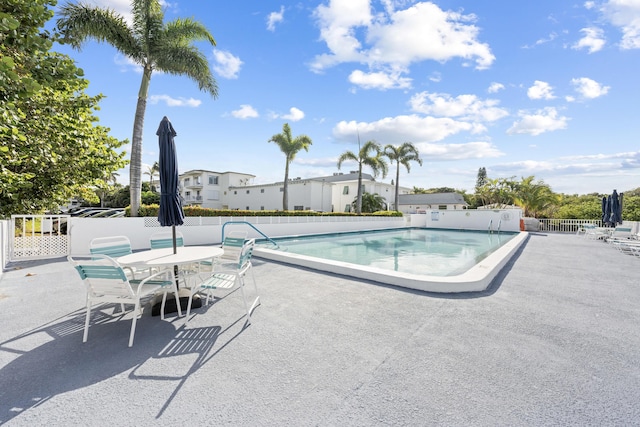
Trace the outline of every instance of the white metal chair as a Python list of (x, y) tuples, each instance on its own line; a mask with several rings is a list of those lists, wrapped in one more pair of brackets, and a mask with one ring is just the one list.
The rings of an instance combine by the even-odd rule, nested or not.
[[(206, 303), (208, 304), (213, 291), (220, 289), (227, 291), (227, 295), (239, 288), (242, 296), (247, 316), (247, 324), (251, 324), (251, 313), (260, 303), (260, 299), (257, 293), (257, 284), (252, 269), (251, 259), (255, 243), (255, 239), (250, 239), (243, 242), (238, 258), (235, 264), (224, 263), (222, 268), (218, 264), (214, 265), (214, 271), (200, 282), (193, 285), (190, 289), (190, 293), (187, 308), (187, 316), (185, 322), (185, 326), (188, 324), (193, 297), (197, 293), (202, 291), (207, 293), (207, 298)], [(245, 288), (245, 277), (250, 270), (254, 286), (256, 296), (251, 305), (248, 304)]]
[[(150, 240), (150, 249), (173, 248), (173, 231), (167, 232), (158, 232), (151, 235)], [(181, 232), (176, 231), (176, 246), (179, 247), (184, 246), (184, 238)]]
[(86, 316), (84, 329), (83, 342), (87, 341), (92, 307), (99, 304), (110, 303), (120, 304), (122, 312), (124, 312), (124, 304), (134, 304), (133, 317), (129, 341), (129, 348), (133, 345), (136, 323), (141, 311), (141, 299), (154, 294), (159, 291), (164, 292), (161, 307), (161, 318), (164, 319), (164, 309), (168, 292), (173, 292), (177, 301), (179, 299), (178, 292), (173, 273), (168, 270), (159, 272), (140, 280), (129, 279), (120, 265), (111, 257), (101, 254), (90, 254), (86, 255), (68, 255), (68, 260), (75, 268), (86, 286)]
[(199, 271), (203, 273), (214, 271), (214, 265), (219, 267), (224, 264), (232, 264), (231, 268), (234, 268), (234, 266), (239, 260), (242, 250), (247, 238), (247, 232), (239, 231), (233, 231), (226, 235), (222, 244), (222, 248), (224, 252), (222, 256), (216, 258), (210, 261), (201, 261), (199, 264)]
[[(132, 253), (132, 247), (129, 238), (125, 236), (111, 236), (107, 237), (100, 237), (92, 239), (89, 245), (91, 254), (99, 254), (106, 255), (112, 258), (116, 258), (127, 255)], [(123, 268), (131, 274), (131, 278), (135, 278), (136, 269), (129, 267), (125, 267)]]

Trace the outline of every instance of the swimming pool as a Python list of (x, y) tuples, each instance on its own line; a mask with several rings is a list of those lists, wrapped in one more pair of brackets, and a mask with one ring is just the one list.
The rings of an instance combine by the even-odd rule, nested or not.
[(279, 250), (265, 244), (256, 247), (255, 255), (259, 257), (393, 285), (433, 292), (465, 292), (485, 290), (501, 269), (525, 240), (528, 233), (508, 233), (492, 234), (481, 232), (412, 228), (402, 229), (279, 238), (274, 239), (279, 246)]

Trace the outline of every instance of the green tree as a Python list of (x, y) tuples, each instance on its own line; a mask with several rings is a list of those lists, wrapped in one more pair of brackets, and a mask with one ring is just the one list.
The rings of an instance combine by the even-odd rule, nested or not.
[(37, 213), (58, 208), (83, 187), (93, 186), (107, 172), (117, 170), (125, 165), (124, 154), (115, 151), (126, 142), (108, 136), (109, 129), (95, 124), (98, 120), (94, 113), (103, 95), (91, 97), (84, 93), (89, 81), (82, 78), (82, 72), (68, 56), (49, 51), (57, 36), (41, 29), (52, 16), (48, 6), (56, 5), (54, 0), (35, 0), (31, 2), (4, 0), (0, 8), (0, 121), (0, 215)]
[(482, 205), (499, 208), (513, 204), (516, 196), (517, 183), (512, 177), (511, 179), (503, 178), (491, 179), (487, 179), (487, 183), (480, 188), (477, 197), (482, 201)]
[(419, 156), (419, 153), (415, 146), (410, 142), (406, 142), (397, 147), (392, 145), (386, 145), (384, 149), (384, 155), (392, 162), (396, 162), (395, 196), (394, 204), (394, 208), (397, 212), (399, 209), (399, 181), (400, 165), (404, 165), (408, 174), (410, 171), (410, 162), (414, 161), (422, 166), (422, 161)]
[(288, 193), (289, 169), (290, 163), (294, 160), (297, 153), (303, 149), (308, 151), (310, 145), (312, 145), (312, 140), (306, 135), (300, 135), (294, 138), (293, 138), (289, 124), (285, 123), (283, 126), (283, 132), (272, 136), (268, 142), (274, 142), (285, 155), (285, 170), (283, 190), (283, 210), (288, 210)]
[(479, 193), (479, 189), (483, 187), (487, 182), (487, 174), (485, 166), (478, 169), (476, 184), (475, 189), (477, 194), (478, 191)]
[[(386, 202), (384, 198), (377, 193), (373, 194), (366, 192), (362, 194), (361, 208), (363, 213), (371, 213), (383, 210), (385, 209)], [(357, 196), (352, 203), (353, 210), (357, 209), (357, 205), (358, 201)]]
[(152, 190), (153, 190), (153, 185), (152, 187), (154, 175), (155, 176), (159, 174), (159, 163), (157, 160), (152, 166), (148, 166), (147, 169), (148, 170), (144, 172), (144, 174), (149, 176), (149, 184)]
[(216, 99), (218, 92), (217, 84), (210, 70), (206, 56), (193, 45), (198, 41), (206, 41), (215, 46), (215, 40), (208, 30), (200, 23), (189, 18), (176, 20), (165, 23), (163, 9), (159, 0), (131, 0), (133, 18), (132, 25), (128, 24), (122, 16), (109, 9), (104, 9), (84, 4), (65, 4), (60, 10), (60, 17), (57, 22), (58, 27), (64, 36), (64, 42), (79, 50), (84, 42), (90, 39), (108, 43), (120, 52), (142, 67), (142, 77), (137, 100), (133, 129), (130, 164), (130, 183), (131, 215), (136, 217), (140, 206), (142, 177), (141, 164), (143, 127), (149, 86), (152, 74), (155, 70), (175, 75), (184, 75), (197, 83), (200, 90), (210, 93)]
[(526, 217), (539, 217), (543, 212), (547, 211), (552, 207), (558, 204), (560, 197), (554, 193), (549, 186), (542, 181), (534, 182), (535, 176), (531, 176), (524, 178), (517, 184), (514, 199), (514, 203), (518, 206), (522, 207)]
[(365, 143), (359, 150), (357, 155), (351, 151), (347, 151), (341, 154), (338, 160), (337, 166), (339, 170), (343, 162), (350, 160), (357, 162), (358, 166), (358, 184), (356, 208), (356, 213), (362, 213), (362, 170), (363, 166), (367, 166), (371, 168), (373, 173), (374, 178), (381, 174), (383, 178), (386, 177), (388, 166), (384, 159), (382, 158), (383, 154), (380, 146), (377, 142), (370, 140)]

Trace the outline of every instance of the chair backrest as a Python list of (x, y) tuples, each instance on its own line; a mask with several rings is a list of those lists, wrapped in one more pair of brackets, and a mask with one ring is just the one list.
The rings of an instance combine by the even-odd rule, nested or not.
[[(159, 232), (153, 234), (150, 238), (150, 249), (173, 248), (173, 232)], [(184, 246), (184, 238), (181, 232), (176, 231), (176, 246), (180, 247)]]
[(104, 237), (94, 238), (90, 243), (90, 254), (101, 254), (115, 258), (133, 253), (132, 252), (131, 244), (128, 237), (124, 236), (112, 236), (108, 237)]
[(631, 232), (631, 227), (625, 226), (617, 226), (612, 233), (611, 237), (631, 237), (632, 233)]
[(246, 232), (235, 231), (229, 233), (225, 238), (222, 245), (222, 248), (224, 252), (220, 259), (222, 261), (227, 263), (236, 262), (239, 260), (246, 240), (247, 234)]
[(90, 295), (96, 297), (121, 297), (134, 298), (134, 292), (124, 271), (120, 265), (113, 259), (106, 255), (100, 254), (92, 254), (88, 255), (71, 255), (67, 257), (84, 282)]
[(246, 267), (250, 262), (255, 245), (255, 239), (248, 239), (244, 244), (241, 250), (241, 253), (238, 262), (238, 269), (242, 269)]

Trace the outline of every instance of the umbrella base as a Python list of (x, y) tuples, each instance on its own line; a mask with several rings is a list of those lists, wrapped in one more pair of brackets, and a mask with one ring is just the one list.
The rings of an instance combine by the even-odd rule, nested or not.
[[(186, 313), (190, 291), (186, 289), (181, 289), (179, 292), (179, 302), (183, 315)], [(161, 314), (162, 294), (154, 296), (151, 302), (152, 308), (151, 316), (158, 316)], [(168, 294), (165, 306), (165, 314), (170, 313), (174, 313), (178, 311), (175, 296), (172, 294)], [(200, 308), (202, 305), (202, 300), (198, 295), (194, 295), (193, 298), (191, 308)]]

